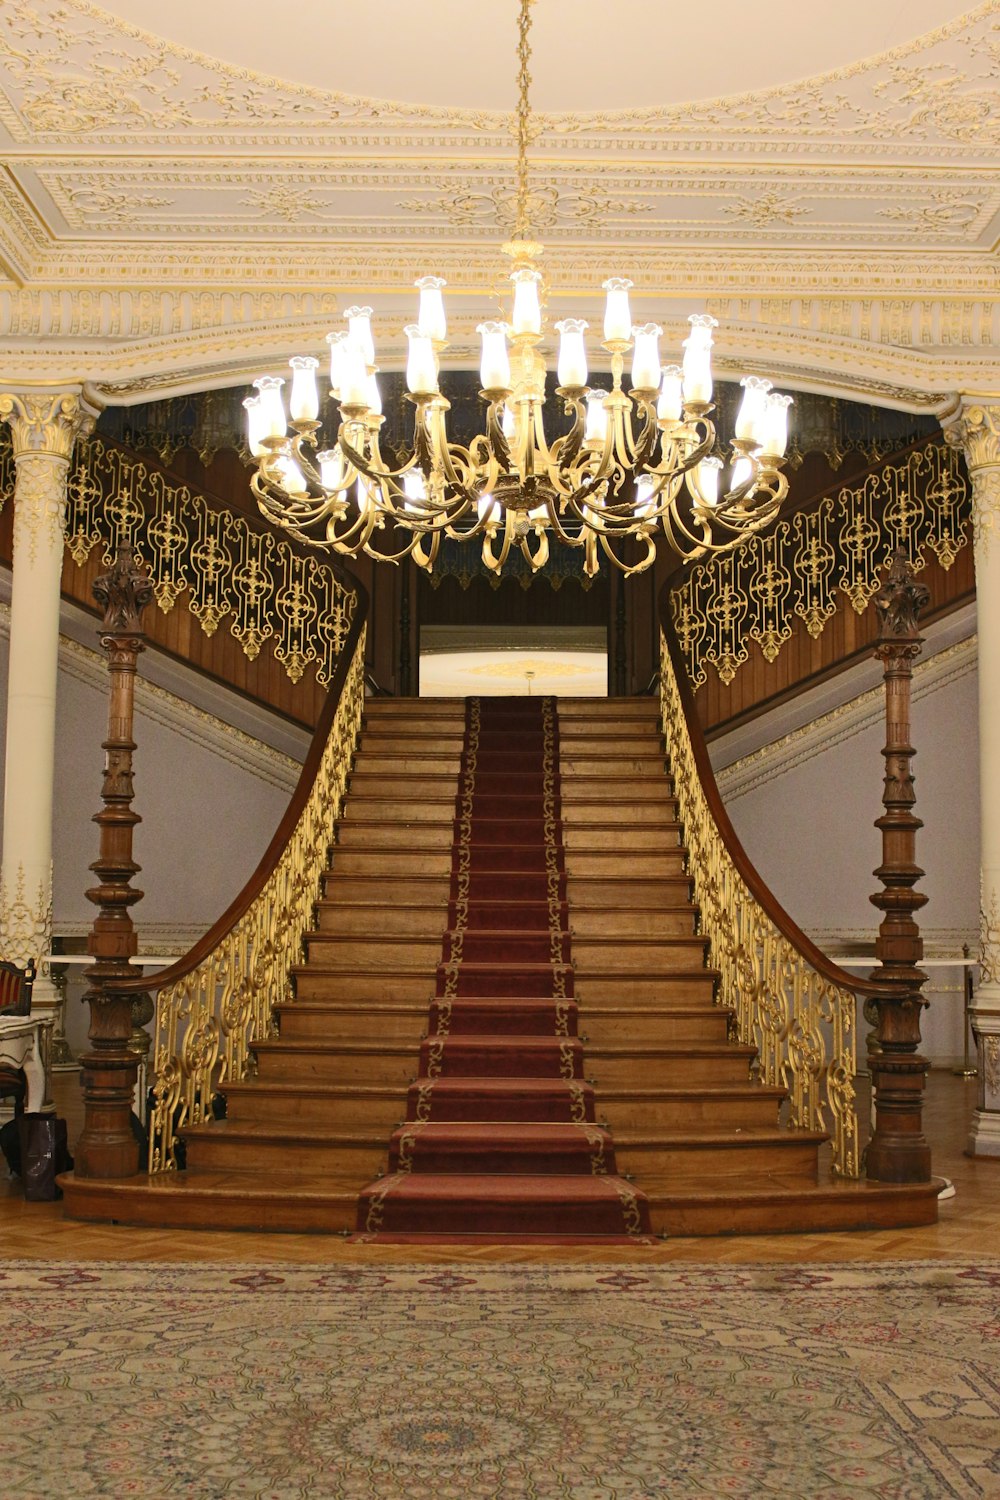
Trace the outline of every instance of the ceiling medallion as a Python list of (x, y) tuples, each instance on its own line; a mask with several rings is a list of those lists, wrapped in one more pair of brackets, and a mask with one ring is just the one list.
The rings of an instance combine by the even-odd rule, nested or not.
[[(791, 397), (774, 393), (767, 379), (745, 376), (728, 466), (715, 455), (711, 361), (713, 317), (693, 314), (681, 365), (660, 366), (658, 324), (632, 325), (629, 303), (630, 280), (607, 279), (602, 347), (611, 362), (611, 390), (589, 386), (584, 320), (560, 320), (556, 389), (569, 429), (549, 441), (544, 429), (546, 367), (539, 350), (543, 337), (541, 246), (531, 238), (528, 168), (531, 0), (520, 0), (516, 215), (513, 239), (502, 247), (513, 263), (511, 323), (490, 320), (479, 325), (485, 430), (464, 446), (449, 440), (446, 421), (450, 405), (440, 388), (440, 360), (447, 347), (442, 277), (421, 276), (418, 321), (406, 327), (408, 398), (415, 410), (411, 452), (389, 463), (379, 447), (383, 415), (368, 306), (346, 309), (347, 330), (329, 334), (331, 395), (340, 403), (340, 425), (333, 447), (319, 451), (317, 358), (294, 357), (287, 414), (280, 377), (261, 376), (247, 402), (249, 445), (258, 465), (250, 484), (264, 517), (309, 545), (393, 562), (408, 557), (432, 571), (443, 537), (481, 543), (484, 565), (498, 575), (515, 547), (535, 571), (546, 565), (552, 536), (559, 545), (582, 549), (584, 573), (597, 574), (602, 553), (627, 575), (653, 564), (659, 526), (673, 549), (685, 560), (734, 548), (774, 519), (788, 490), (782, 469)], [(621, 384), (631, 350), (630, 391)]]

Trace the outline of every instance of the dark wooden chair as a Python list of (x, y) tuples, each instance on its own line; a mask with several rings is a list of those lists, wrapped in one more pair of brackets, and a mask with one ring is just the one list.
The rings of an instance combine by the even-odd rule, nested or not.
[[(29, 1068), (34, 1076), (42, 1065), (40, 1028), (29, 1023), (32, 990), (36, 972), (35, 964), (30, 960), (23, 970), (10, 962), (0, 962), (0, 1098), (13, 1098), (16, 1113), (23, 1111), (29, 1089)], [(5, 1037), (9, 1045), (4, 1047)]]

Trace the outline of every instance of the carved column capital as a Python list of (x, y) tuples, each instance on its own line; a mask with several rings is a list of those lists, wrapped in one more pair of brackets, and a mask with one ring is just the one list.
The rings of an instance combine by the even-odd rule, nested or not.
[(973, 525), (977, 559), (987, 557), (991, 543), (1000, 532), (1000, 402), (960, 401), (953, 413), (941, 424), (946, 443), (963, 452), (973, 489)]
[(10, 426), (15, 462), (27, 456), (44, 456), (69, 462), (77, 438), (88, 436), (93, 429), (98, 413), (78, 392), (28, 392), (0, 393), (0, 419)]

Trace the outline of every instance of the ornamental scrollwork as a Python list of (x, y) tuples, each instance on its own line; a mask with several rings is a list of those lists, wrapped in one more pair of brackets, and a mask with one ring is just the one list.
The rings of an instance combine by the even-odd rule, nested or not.
[[(266, 641), (273, 642), (275, 656), (294, 683), (312, 666), (322, 687), (330, 683), (350, 626), (355, 600), (323, 561), (295, 552), (278, 534), (253, 527), (240, 513), (211, 507), (203, 496), (144, 463), (141, 458), (97, 437), (78, 443), (65, 490), (53, 481), (52, 466), (44, 461), (36, 477), (33, 458), (22, 457), (18, 466), (18, 503), (15, 518), (36, 517), (34, 547), (45, 537), (52, 542), (64, 534), (67, 551), (78, 567), (83, 567), (96, 549), (108, 567), (122, 546), (147, 567), (157, 607), (166, 615), (183, 599), (208, 637), (225, 624), (250, 661), (255, 659)], [(0, 443), (0, 496), (14, 487), (11, 446)], [(24, 504), (24, 487), (38, 483), (38, 500), (30, 507)]]
[(855, 1103), (856, 1049), (854, 993), (836, 986), (816, 971), (757, 903), (730, 856), (711, 811), (698, 770), (677, 683), (666, 643), (661, 640), (660, 694), (663, 729), (671, 749), (671, 770), (688, 856), (687, 869), (701, 915), (701, 930), (710, 942), (710, 963), (720, 971), (719, 1003), (734, 1007), (737, 1040), (757, 1049), (756, 1073), (762, 1083), (787, 1089), (789, 1097), (789, 1124), (796, 1128), (827, 1131), (833, 1138), (834, 1172), (849, 1179), (859, 1176), (859, 1125)]
[(330, 834), (343, 806), (349, 770), (360, 732), (364, 701), (364, 631), (359, 637), (332, 728), (308, 801), (276, 866), (257, 898), (200, 964), (175, 983), (157, 991), (152, 1054), (153, 1101), (149, 1123), (151, 1174), (175, 1170), (178, 1132), (210, 1118), (213, 1097), (227, 1085), (253, 1075), (253, 1043), (273, 1034), (275, 1001), (293, 999), (290, 978), (305, 933), (312, 923), (314, 906), (329, 858)]
[(0, 958), (23, 967), (30, 961), (37, 963), (50, 946), (52, 923), (52, 894), (51, 871), (47, 879), (39, 879), (36, 891), (30, 891), (23, 864), (19, 862), (11, 887), (0, 877)]
[[(749, 656), (748, 642), (755, 642), (768, 662), (775, 660), (799, 620), (813, 638), (819, 637), (845, 600), (860, 615), (881, 587), (881, 571), (901, 544), (918, 572), (932, 555), (947, 571), (969, 539), (973, 489), (954, 446), (933, 442), (896, 462), (887, 462), (856, 484), (845, 486), (811, 512), (801, 512), (751, 540), (734, 557), (708, 561), (692, 568), (684, 584), (673, 592), (674, 623), (693, 687), (705, 683), (710, 665), (727, 685)], [(996, 513), (1000, 518), (1000, 463), (996, 469)]]

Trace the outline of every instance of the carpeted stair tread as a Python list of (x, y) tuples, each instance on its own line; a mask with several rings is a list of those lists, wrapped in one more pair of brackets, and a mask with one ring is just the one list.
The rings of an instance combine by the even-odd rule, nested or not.
[(439, 1023), (446, 1023), (446, 1033), (462, 1032), (468, 1035), (487, 1034), (500, 1029), (504, 1034), (521, 1036), (534, 1034), (576, 1036), (578, 1028), (577, 1006), (572, 1000), (557, 1000), (551, 997), (491, 997), (460, 997), (432, 1002), (428, 1023), (428, 1036), (440, 1035)]
[(395, 1131), (390, 1146), (390, 1170), (462, 1174), (474, 1169), (479, 1174), (528, 1175), (615, 1173), (614, 1147), (609, 1133), (594, 1125), (564, 1124), (518, 1124), (487, 1122), (430, 1122), (406, 1125)]
[(417, 1080), (408, 1087), (407, 1120), (464, 1121), (585, 1123), (594, 1119), (594, 1088), (579, 1079), (473, 1076)]
[(418, 1225), (421, 1233), (510, 1234), (523, 1233), (528, 1236), (557, 1234), (580, 1235), (601, 1233), (620, 1235), (628, 1226), (626, 1214), (631, 1207), (636, 1234), (649, 1232), (643, 1197), (617, 1176), (489, 1174), (446, 1174), (396, 1173), (363, 1189), (358, 1206), (358, 1232), (366, 1233), (412, 1232)]
[(578, 1038), (516, 1034), (463, 1034), (452, 1031), (446, 1036), (430, 1036), (421, 1043), (421, 1074), (428, 1077), (432, 1064), (437, 1078), (504, 1076), (507, 1080), (534, 1077), (582, 1077), (582, 1046)]

